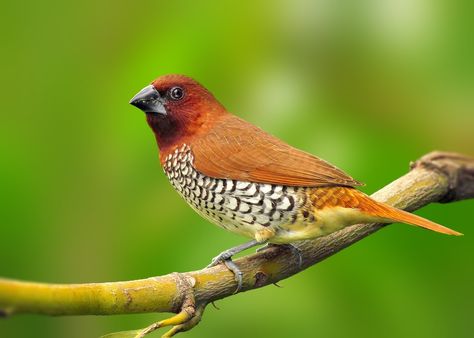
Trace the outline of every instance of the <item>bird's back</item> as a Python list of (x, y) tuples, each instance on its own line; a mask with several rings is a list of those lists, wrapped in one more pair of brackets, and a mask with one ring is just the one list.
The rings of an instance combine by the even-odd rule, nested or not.
[(226, 114), (215, 125), (204, 134), (200, 135), (192, 140), (190, 145), (195, 157), (195, 163), (196, 169), (205, 174), (213, 177), (228, 178), (262, 183), (309, 187), (334, 185), (357, 186), (362, 184), (351, 177), (335, 166), (315, 156), (293, 147), (255, 126), (231, 114)]

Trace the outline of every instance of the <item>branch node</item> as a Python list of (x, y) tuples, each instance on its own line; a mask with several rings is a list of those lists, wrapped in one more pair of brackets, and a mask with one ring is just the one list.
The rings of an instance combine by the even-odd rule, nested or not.
[(265, 285), (268, 279), (268, 275), (262, 271), (258, 271), (255, 275), (254, 277), (255, 279), (254, 287), (257, 288)]
[(452, 152), (446, 152), (434, 151), (424, 156), (417, 161), (410, 164), (412, 170), (418, 167), (420, 167), (437, 172), (447, 178), (448, 182), (448, 190), (443, 199), (438, 202), (446, 203), (474, 197), (474, 158), (464, 155)]
[(177, 288), (178, 297), (175, 298), (176, 300), (173, 306), (174, 312), (176, 313), (185, 309), (186, 309), (186, 312), (191, 311), (187, 308), (192, 307), (194, 312), (195, 301), (194, 294), (194, 289), (193, 289), (196, 284), (196, 279), (189, 274), (185, 273), (178, 273), (176, 272), (171, 274), (171, 276), (175, 281)]
[(166, 338), (171, 337), (180, 332), (182, 332), (190, 330), (196, 326), (201, 320), (205, 309), (207, 305), (206, 303), (201, 303), (195, 308), (195, 312), (193, 316), (186, 322), (182, 324), (178, 325), (175, 326), (165, 333), (162, 337), (162, 338)]
[(169, 326), (174, 326), (168, 331), (161, 337), (169, 337), (173, 336), (177, 333), (182, 331), (189, 330), (200, 322), (206, 303), (197, 307), (196, 306), (194, 291), (194, 287), (197, 281), (190, 274), (184, 273), (175, 273), (170, 274), (175, 281), (177, 288), (178, 297), (177, 297), (179, 305), (175, 304), (173, 308), (177, 314), (171, 317), (152, 324), (141, 331), (136, 337), (138, 338), (142, 338), (146, 335), (162, 327)]

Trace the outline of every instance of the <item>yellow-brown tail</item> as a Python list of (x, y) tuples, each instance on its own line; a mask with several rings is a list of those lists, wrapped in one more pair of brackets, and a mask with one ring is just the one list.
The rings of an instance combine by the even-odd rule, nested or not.
[(383, 203), (375, 201), (368, 196), (362, 193), (362, 196), (358, 197), (363, 201), (361, 201), (360, 209), (372, 215), (396, 222), (400, 222), (421, 227), (426, 229), (445, 234), (459, 236), (463, 234), (456, 231), (411, 213), (395, 208)]
[(397, 209), (387, 206), (383, 207), (387, 207), (386, 217), (394, 221), (401, 222), (417, 226), (437, 232), (445, 234), (459, 236), (463, 234), (447, 227), (441, 225), (419, 216)]

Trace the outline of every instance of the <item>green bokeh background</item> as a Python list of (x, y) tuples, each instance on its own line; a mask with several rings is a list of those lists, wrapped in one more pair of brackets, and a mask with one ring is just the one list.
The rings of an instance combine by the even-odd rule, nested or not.
[[(300, 148), (327, 159), (368, 185), (362, 189), (370, 194), (407, 171), (409, 162), (434, 149), (458, 151), (474, 155), (474, 60), (472, 6), (471, 1), (383, 0), (337, 2), (328, 0), (226, 2), (222, 1), (6, 1), (2, 2), (0, 70), (0, 276), (48, 282), (80, 282), (126, 280), (201, 268), (218, 252), (245, 240), (201, 220), (173, 191), (159, 167), (156, 146), (142, 114), (127, 103), (136, 92), (162, 73), (184, 73), (201, 81), (231, 111)], [(282, 283), (283, 288), (269, 287), (219, 301), (220, 312), (209, 306), (200, 325), (183, 337), (471, 337), (474, 330), (474, 263), (473, 200), (444, 205), (430, 205), (417, 213), (467, 234), (456, 239), (398, 223)], [(31, 315), (17, 316), (0, 322), (0, 337), (97, 337), (105, 333), (144, 327), (165, 314), (51, 318)]]

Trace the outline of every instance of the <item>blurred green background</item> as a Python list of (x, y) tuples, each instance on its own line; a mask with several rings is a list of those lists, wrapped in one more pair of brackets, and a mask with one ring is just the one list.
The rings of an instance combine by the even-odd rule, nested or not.
[[(160, 74), (183, 73), (200, 80), (230, 110), (294, 145), (323, 157), (367, 184), (363, 191), (371, 193), (407, 172), (409, 162), (432, 150), (451, 150), (474, 155), (474, 34), (471, 1), (375, 0), (341, 2), (322, 0), (228, 2), (222, 1), (2, 1), (0, 112), (0, 275), (12, 278), (62, 283), (127, 280), (204, 267), (218, 252), (246, 240), (217, 228), (198, 217), (170, 187), (159, 165), (155, 142), (142, 113), (127, 103), (134, 94)], [(472, 227), (474, 200), (444, 205), (430, 205), (417, 213), (465, 233), (463, 238), (451, 238), (398, 223), (282, 283), (283, 288), (270, 287), (218, 301), (219, 311), (209, 306), (200, 325), (183, 337), (471, 337), (474, 330), (474, 234)], [(0, 337), (97, 337), (106, 333), (143, 327), (166, 315), (146, 314), (103, 317), (47, 317), (24, 315), (0, 321)]]

